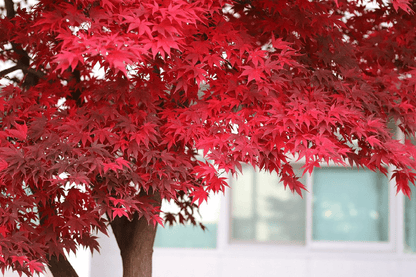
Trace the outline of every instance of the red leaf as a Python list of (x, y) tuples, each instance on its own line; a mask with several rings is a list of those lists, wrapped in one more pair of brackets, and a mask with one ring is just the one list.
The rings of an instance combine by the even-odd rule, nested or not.
[(240, 76), (247, 76), (247, 82), (249, 82), (253, 80), (258, 81), (260, 81), (266, 77), (263, 73), (263, 69), (261, 68), (254, 68), (250, 66), (242, 66), (243, 70), (243, 71)]
[(20, 140), (25, 140), (27, 136), (27, 133), (28, 129), (26, 124), (24, 123), (23, 125), (17, 124), (15, 124), (15, 126), (16, 130), (12, 129), (7, 129), (6, 132), (10, 137), (12, 137), (16, 138)]
[(62, 73), (70, 67), (72, 71), (77, 67), (78, 63), (83, 63), (83, 59), (82, 58), (81, 53), (76, 53), (71, 51), (67, 51), (63, 50), (60, 54), (57, 54), (54, 60), (55, 63), (58, 63), (58, 66), (56, 68), (57, 72), (59, 69), (61, 74)]
[(31, 274), (38, 273), (42, 273), (44, 270), (44, 266), (41, 262), (33, 261), (29, 261), (27, 264), (28, 267)]
[(4, 226), (0, 226), (0, 233), (5, 239), (7, 235), (10, 231), (7, 229), (8, 228)]
[(409, 14), (413, 14), (415, 12), (411, 9), (410, 5), (409, 0), (392, 0), (392, 3), (394, 8), (396, 12), (400, 9), (401, 9), (407, 13)]
[(190, 195), (192, 198), (192, 203), (194, 203), (198, 201), (198, 205), (200, 205), (205, 201), (207, 201), (208, 197), (209, 194), (202, 188), (198, 188), (194, 190)]
[(8, 163), (2, 159), (0, 157), (0, 171), (4, 170), (8, 168)]
[(29, 261), (27, 257), (25, 256), (11, 256), (12, 260), (13, 263), (18, 262), (23, 268), (24, 263)]
[(118, 216), (119, 217), (121, 217), (119, 218), (126, 216), (124, 217), (128, 217), (128, 215), (125, 208), (112, 208), (112, 219), (113, 219)]

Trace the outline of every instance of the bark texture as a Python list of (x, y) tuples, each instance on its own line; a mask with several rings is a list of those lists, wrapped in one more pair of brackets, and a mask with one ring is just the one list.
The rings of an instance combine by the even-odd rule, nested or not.
[(156, 233), (156, 226), (149, 225), (146, 219), (143, 217), (139, 219), (138, 214), (135, 215), (131, 221), (125, 217), (121, 218), (118, 217), (113, 220), (111, 224), (121, 255), (123, 267), (123, 277), (152, 277), (152, 264), (153, 246)]
[(54, 277), (78, 277), (78, 275), (69, 262), (66, 258), (61, 255), (59, 259), (54, 255), (50, 257), (48, 257), (48, 267)]

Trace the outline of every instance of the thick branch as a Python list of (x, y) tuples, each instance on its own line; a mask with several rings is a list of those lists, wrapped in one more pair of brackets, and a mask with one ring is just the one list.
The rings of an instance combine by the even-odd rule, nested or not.
[(69, 262), (66, 258), (61, 255), (58, 261), (57, 257), (54, 255), (48, 258), (49, 265), (48, 266), (50, 270), (54, 277), (78, 277), (78, 275)]
[(20, 69), (21, 68), (17, 65), (13, 66), (13, 67), (0, 71), (0, 77), (2, 77), (8, 74)]
[(22, 65), (17, 65), (21, 67), (19, 68), (26, 73), (29, 73), (38, 77), (39, 78), (44, 78), (45, 75), (46, 74), (40, 71), (35, 70), (29, 67)]
[(5, 0), (5, 5), (8, 19), (9, 18), (13, 18), (15, 15), (14, 4), (12, 0)]
[(0, 71), (0, 77), (2, 77), (17, 70), (22, 70), (23, 72), (32, 74), (40, 78), (44, 78), (45, 74), (43, 72), (39, 71), (37, 71), (24, 65), (19, 64), (9, 68), (2, 71)]
[[(77, 89), (72, 90), (71, 95), (71, 99), (75, 100), (77, 107), (81, 107), (82, 103), (81, 96), (81, 91), (79, 88), (75, 88)], [(78, 85), (81, 81), (81, 74), (79, 70), (77, 69), (75, 69), (72, 74), (72, 79), (73, 77)]]
[[(35, 71), (29, 68), (30, 64), (30, 58), (28, 54), (21, 46), (22, 45), (12, 42), (11, 41), (12, 48), (15, 53), (19, 55), (18, 61), (18, 65), (20, 65), (22, 70), (26, 73), (27, 73), (27, 75), (23, 84), (24, 88), (28, 88), (37, 84), (39, 79), (39, 78), (38, 74), (33, 73), (37, 71)], [(15, 17), (16, 13), (14, 9), (14, 4), (12, 0), (5, 0), (6, 14), (7, 12), (7, 18), (11, 19)]]

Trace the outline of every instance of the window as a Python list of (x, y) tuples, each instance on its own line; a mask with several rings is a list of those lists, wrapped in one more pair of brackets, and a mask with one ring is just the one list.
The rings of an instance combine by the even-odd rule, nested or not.
[[(389, 182), (387, 177), (382, 174), (362, 169), (355, 169), (333, 166), (316, 168), (312, 175), (305, 174), (300, 181), (308, 186), (309, 193), (303, 193), (304, 197), (310, 200), (300, 198), (297, 194), (293, 194), (289, 189), (285, 190), (276, 173), (256, 172), (250, 166), (245, 166), (243, 170), (244, 174), (232, 180), (231, 221), (231, 240), (235, 242), (276, 242), (282, 244), (303, 244), (325, 242), (339, 242), (354, 243), (371, 242), (384, 243), (389, 241)], [(295, 164), (294, 168), (297, 175), (302, 176), (301, 164)], [(307, 221), (307, 214), (310, 215), (311, 220)]]
[[(241, 176), (233, 183), (231, 191), (232, 197), (232, 219), (231, 230), (233, 239), (243, 241), (272, 242), (281, 242), (302, 244), (305, 242), (306, 218), (306, 202), (298, 196), (291, 193), (290, 190), (285, 190), (282, 183), (280, 183), (276, 174), (271, 174), (264, 172), (256, 173), (252, 167), (245, 166), (243, 175)], [(297, 171), (301, 176), (301, 170), (297, 167)]]
[(312, 234), (313, 240), (340, 241), (388, 241), (388, 180), (383, 174), (374, 172), (367, 170), (356, 170), (348, 168), (342, 168), (327, 167), (314, 169), (313, 180), (313, 223)]
[(411, 184), (410, 184), (412, 191), (412, 197), (409, 201), (408, 197), (405, 197), (404, 204), (404, 241), (405, 245), (404, 248), (405, 252), (411, 252), (416, 253), (416, 198), (415, 200), (416, 191), (415, 187)]
[[(157, 247), (182, 248), (204, 248), (211, 249), (216, 248), (217, 240), (217, 228), (219, 215), (220, 201), (220, 195), (211, 195), (208, 201), (208, 205), (205, 201), (200, 207), (200, 213), (202, 218), (201, 222), (208, 228), (204, 231), (198, 226), (193, 226), (190, 224), (183, 225), (179, 224), (163, 227), (158, 225), (154, 246)], [(175, 205), (167, 202), (162, 203), (162, 211), (166, 211), (177, 212)]]
[[(404, 251), (408, 253), (416, 253), (416, 198), (415, 200), (416, 194), (416, 189), (413, 184), (409, 184), (411, 188), (411, 195), (412, 197), (409, 201), (409, 197), (405, 197), (404, 202)], [(410, 139), (413, 145), (416, 145), (416, 141), (415, 137), (411, 137)]]

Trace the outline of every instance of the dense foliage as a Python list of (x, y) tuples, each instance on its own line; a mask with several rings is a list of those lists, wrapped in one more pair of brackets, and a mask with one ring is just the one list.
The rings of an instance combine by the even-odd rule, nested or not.
[[(0, 22), (0, 61), (5, 62), (0, 77), (10, 83), (0, 89), (0, 266), (29, 274), (40, 271), (49, 257), (84, 246), (98, 250), (95, 231), (106, 232), (108, 222), (118, 217), (143, 216), (151, 223), (196, 221), (191, 211), (211, 193), (222, 192), (227, 183), (220, 172), (237, 173), (243, 163), (276, 172), (288, 188), (300, 195), (305, 188), (294, 174), (290, 162), (292, 157), (304, 159), (306, 173), (323, 162), (332, 162), (386, 172), (385, 165), (395, 165), (393, 176), (398, 190), (410, 196), (409, 180), (414, 182), (415, 150), (411, 145), (394, 139), (387, 123), (396, 122), (404, 134), (411, 135), (416, 131), (416, 19), (413, 14), (414, 4), (405, 0), (365, 2), (358, 0), (338, 1), (274, 0), (102, 0), (40, 0), (36, 5), (21, 9), (25, 1), (4, 0)], [(154, 202), (154, 195), (163, 199), (174, 199), (181, 208), (181, 213), (159, 215), (159, 208)], [(203, 152), (204, 160), (197, 155)]]

